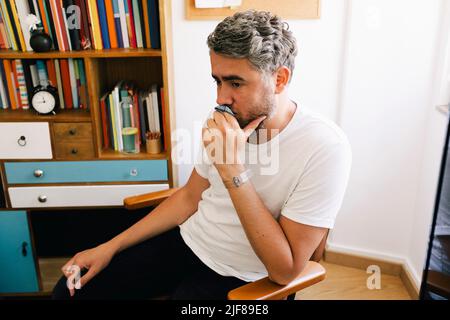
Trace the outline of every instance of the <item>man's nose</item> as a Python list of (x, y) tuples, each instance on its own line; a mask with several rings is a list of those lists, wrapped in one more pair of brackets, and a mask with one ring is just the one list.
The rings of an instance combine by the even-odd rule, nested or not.
[(223, 87), (218, 88), (217, 92), (217, 96), (216, 103), (220, 105), (228, 105), (228, 106), (232, 105), (233, 101), (231, 93), (227, 89), (222, 86)]

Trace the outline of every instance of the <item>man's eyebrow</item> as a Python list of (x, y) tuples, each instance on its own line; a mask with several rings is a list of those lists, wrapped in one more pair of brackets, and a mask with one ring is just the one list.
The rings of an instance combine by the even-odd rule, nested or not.
[[(245, 79), (237, 75), (227, 75), (222, 77), (223, 81), (234, 81), (232, 80), (246, 81)], [(219, 77), (213, 74), (212, 73), (212, 77), (216, 80), (219, 80)]]

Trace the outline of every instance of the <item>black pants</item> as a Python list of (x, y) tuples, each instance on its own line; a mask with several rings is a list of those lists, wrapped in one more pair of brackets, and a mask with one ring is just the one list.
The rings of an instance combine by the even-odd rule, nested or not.
[[(178, 227), (167, 232), (125, 250), (115, 256), (107, 267), (97, 275), (80, 290), (76, 290), (73, 299), (149, 299), (167, 295), (176, 300), (195, 299), (226, 299), (228, 291), (247, 283), (237, 278), (221, 276), (201, 262), (198, 258), (185, 243), (180, 234)], [(66, 283), (67, 278), (63, 276), (54, 288), (53, 299), (71, 299)]]

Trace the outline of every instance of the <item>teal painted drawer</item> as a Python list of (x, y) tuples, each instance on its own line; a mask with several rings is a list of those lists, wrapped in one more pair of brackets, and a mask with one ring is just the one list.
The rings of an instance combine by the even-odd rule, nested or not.
[(0, 293), (13, 293), (38, 292), (39, 288), (35, 262), (31, 245), (32, 245), (28, 225), (27, 215), (25, 211), (0, 211)]
[(160, 181), (168, 180), (167, 160), (130, 160), (122, 161), (114, 160), (112, 161), (86, 161), (74, 162), (70, 161), (38, 162), (15, 162), (5, 163), (5, 169), (8, 184), (68, 183), (87, 182), (115, 182)]

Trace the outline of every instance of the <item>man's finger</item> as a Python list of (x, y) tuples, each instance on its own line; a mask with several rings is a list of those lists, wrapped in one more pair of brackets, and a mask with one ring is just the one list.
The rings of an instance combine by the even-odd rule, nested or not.
[(80, 282), (81, 288), (85, 286), (96, 274), (97, 272), (95, 268), (90, 268), (86, 274), (82, 277), (81, 276)]
[(263, 116), (256, 119), (251, 122), (244, 128), (244, 132), (247, 138), (248, 137), (249, 137), (262, 121), (264, 121), (267, 117), (268, 116)]

